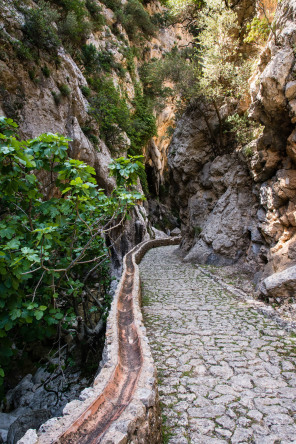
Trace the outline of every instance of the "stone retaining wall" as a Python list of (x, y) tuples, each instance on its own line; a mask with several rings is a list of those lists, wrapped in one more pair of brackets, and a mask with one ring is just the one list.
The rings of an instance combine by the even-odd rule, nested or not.
[(50, 444), (57, 443), (64, 444), (85, 443), (124, 444), (128, 443), (139, 444), (159, 444), (161, 440), (160, 417), (157, 387), (156, 371), (143, 322), (140, 304), (140, 281), (138, 264), (148, 250), (154, 247), (177, 244), (181, 241), (179, 237), (157, 239), (141, 243), (125, 256), (122, 276), (117, 289), (110, 311), (107, 324), (105, 350), (105, 362), (101, 371), (95, 380), (93, 386), (82, 391), (79, 400), (75, 400), (65, 405), (62, 418), (52, 418), (40, 427), (39, 431), (30, 429), (18, 443), (23, 444)]

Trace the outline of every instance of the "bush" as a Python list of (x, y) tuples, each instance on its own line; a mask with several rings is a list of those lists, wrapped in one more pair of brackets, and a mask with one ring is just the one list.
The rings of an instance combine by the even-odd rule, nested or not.
[(46, 78), (49, 78), (51, 73), (50, 68), (46, 65), (44, 65), (41, 69), (41, 70), (43, 74)]
[(108, 8), (114, 11), (118, 11), (121, 7), (122, 5), (120, 0), (103, 0), (103, 2), (107, 8)]
[(263, 126), (253, 121), (248, 118), (247, 114), (240, 115), (236, 114), (229, 116), (226, 120), (226, 124), (230, 125), (229, 129), (228, 131), (233, 133), (237, 143), (242, 146), (246, 145), (253, 140), (259, 137), (263, 130)]
[(130, 39), (134, 40), (138, 40), (138, 35), (139, 31), (143, 33), (146, 38), (148, 38), (155, 35), (156, 28), (152, 21), (150, 16), (141, 3), (137, 0), (128, 0), (123, 10), (122, 7), (116, 8), (116, 13), (118, 21), (120, 22), (125, 29)]
[(59, 13), (50, 7), (49, 3), (41, 0), (38, 4), (39, 7), (25, 10), (25, 23), (23, 30), (26, 40), (40, 49), (56, 52), (57, 49), (61, 42), (57, 33), (53, 25), (60, 17)]
[(81, 58), (85, 68), (87, 74), (92, 74), (100, 71), (111, 72), (112, 68), (116, 69), (119, 66), (115, 62), (112, 53), (105, 50), (99, 51), (96, 49), (95, 45), (91, 44), (87, 44), (82, 47), (81, 52)]
[[(117, 172), (121, 179), (109, 198), (97, 186), (94, 169), (78, 160), (70, 159), (67, 154), (69, 140), (56, 134), (44, 134), (32, 140), (20, 141), (15, 135), (17, 126), (12, 120), (1, 117), (0, 122), (0, 199), (1, 204), (0, 235), (1, 250), (0, 259), (0, 383), (5, 373), (10, 371), (12, 357), (18, 358), (27, 352), (28, 344), (34, 341), (44, 342), (49, 339), (60, 344), (62, 332), (76, 336), (75, 340), (85, 348), (94, 338), (96, 325), (102, 332), (108, 301), (99, 304), (86, 292), (82, 292), (95, 267), (101, 287), (106, 294), (109, 285), (108, 274), (109, 251), (105, 245), (104, 234), (111, 221), (123, 218), (138, 199), (143, 197), (134, 188), (140, 168), (137, 159), (115, 160), (111, 166), (112, 173)], [(49, 198), (37, 175), (51, 179), (56, 190), (55, 197)], [(91, 310), (95, 305), (97, 310), (96, 318), (92, 317)]]
[(83, 95), (86, 97), (90, 97), (91, 93), (91, 89), (88, 87), (83, 85), (82, 87), (81, 85), (81, 90)]
[(81, 47), (81, 54), (82, 62), (84, 65), (85, 69), (88, 74), (96, 72), (98, 69), (98, 53), (96, 48), (94, 44), (87, 44)]
[(102, 16), (102, 11), (101, 7), (97, 4), (95, 0), (86, 0), (86, 7), (90, 15), (91, 20), (95, 23), (95, 29), (98, 30), (105, 24), (105, 19), (103, 15)]
[(90, 110), (90, 114), (96, 119), (99, 124), (101, 136), (112, 152), (112, 148), (120, 142), (120, 138), (123, 131), (128, 132), (130, 128), (130, 113), (126, 102), (124, 98), (121, 98), (119, 91), (114, 86), (112, 79), (103, 79), (97, 78), (92, 80), (92, 86), (96, 93), (93, 96), (90, 101), (91, 106)]
[(87, 11), (85, 7), (85, 3), (84, 0), (55, 0), (57, 4), (61, 6), (68, 12), (73, 12), (79, 21), (82, 21), (87, 15)]
[(128, 132), (131, 142), (130, 154), (135, 155), (142, 154), (142, 149), (148, 142), (152, 137), (157, 135), (156, 119), (153, 113), (153, 109), (152, 104), (149, 103), (143, 94), (139, 85), (136, 85), (135, 90), (135, 98), (133, 103), (135, 110), (131, 117), (131, 127)]
[(57, 106), (59, 106), (61, 102), (61, 94), (54, 91), (51, 91), (51, 93), (53, 97), (54, 101)]
[(255, 16), (251, 22), (247, 24), (247, 31), (248, 31), (247, 35), (244, 40), (247, 43), (253, 43), (262, 44), (267, 41), (269, 34), (270, 34), (271, 26), (269, 22), (266, 17), (260, 18), (256, 17)]
[(80, 18), (76, 15), (74, 11), (69, 11), (65, 19), (59, 25), (59, 30), (62, 36), (64, 42), (69, 48), (74, 47), (78, 47), (81, 43), (87, 39), (91, 31), (91, 27), (90, 23)]
[(59, 88), (61, 95), (65, 97), (69, 97), (71, 92), (71, 90), (69, 86), (65, 84), (63, 84), (59, 86)]
[(24, 44), (24, 43), (17, 41), (18, 42), (14, 42), (14, 49), (17, 55), (17, 56), (20, 60), (31, 61), (35, 58), (34, 57), (29, 47)]

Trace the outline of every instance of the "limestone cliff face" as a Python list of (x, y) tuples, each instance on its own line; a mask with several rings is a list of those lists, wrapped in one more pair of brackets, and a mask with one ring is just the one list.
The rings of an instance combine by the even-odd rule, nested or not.
[(282, 1), (276, 14), (276, 38), (271, 36), (266, 47), (261, 55), (258, 69), (251, 84), (251, 90), (252, 102), (249, 115), (266, 126), (262, 137), (257, 141), (256, 148), (250, 164), (250, 170), (259, 192), (258, 198), (260, 206), (258, 216), (258, 227), (269, 249), (266, 271), (269, 274), (282, 270), (296, 263), (296, 177), (295, 134), (294, 125), (296, 121), (296, 88), (295, 75), (296, 69), (294, 47), (296, 40), (296, 1)]
[[(260, 253), (260, 243), (261, 237), (256, 226), (255, 218), (258, 205), (255, 196), (252, 192), (252, 181), (246, 164), (242, 155), (235, 153), (216, 156), (210, 144), (205, 122), (196, 109), (185, 114), (179, 123), (170, 146), (169, 159), (169, 164), (174, 181), (174, 189), (172, 193), (176, 198), (176, 202), (180, 208), (180, 214), (183, 226), (182, 230), (184, 234), (182, 248), (186, 255), (184, 260), (223, 265), (245, 260), (247, 252), (249, 262), (253, 262), (256, 254)], [(217, 117), (213, 112), (209, 121), (213, 128), (218, 126)]]
[[(257, 69), (250, 81), (251, 103), (248, 116), (264, 126), (264, 131), (260, 138), (252, 142), (252, 156), (248, 158), (235, 149), (233, 153), (215, 156), (208, 139), (205, 123), (197, 109), (187, 112), (179, 123), (173, 137), (169, 150), (169, 164), (174, 183), (172, 194), (180, 207), (184, 238), (182, 247), (187, 259), (207, 263), (226, 264), (238, 261), (254, 271), (260, 271), (256, 279), (261, 279), (276, 272), (281, 271), (296, 263), (296, 132), (294, 128), (296, 117), (295, 45), (296, 41), (296, 2), (286, 0), (280, 3), (276, 16), (276, 35), (271, 35), (266, 46), (261, 54)], [(219, 127), (213, 112), (209, 119), (213, 128)]]
[[(126, 134), (121, 132), (119, 145), (114, 144), (112, 153), (100, 136), (100, 122), (96, 122), (89, 114), (90, 104), (82, 89), (87, 87), (87, 75), (77, 59), (73, 57), (61, 46), (58, 50), (58, 62), (53, 61), (44, 50), (38, 51), (38, 62), (21, 60), (13, 49), (22, 40), (25, 17), (16, 1), (10, 0), (6, 2), (1, 1), (0, 21), (1, 25), (0, 42), (1, 46), (0, 57), (0, 114), (14, 118), (19, 125), (20, 135), (25, 138), (31, 138), (45, 132), (60, 133), (72, 139), (70, 146), (70, 155), (87, 163), (95, 168), (99, 185), (110, 192), (114, 185), (114, 180), (108, 176), (108, 166), (113, 156), (126, 155), (130, 142)], [(133, 101), (135, 97), (135, 83), (140, 84), (139, 67), (143, 61), (134, 56), (130, 62), (134, 65), (134, 79), (127, 68), (127, 53), (134, 45), (121, 25), (117, 24), (121, 37), (114, 32), (114, 25), (117, 21), (116, 14), (98, 1), (96, 3), (101, 9), (105, 24), (97, 31), (91, 34), (86, 43), (94, 45), (98, 51), (103, 51), (113, 59), (117, 66), (122, 66), (124, 74), (112, 66), (108, 73), (122, 97), (126, 97), (129, 108), (133, 109)], [(188, 44), (188, 37), (182, 35), (179, 24), (166, 28), (159, 28), (154, 38), (145, 41), (145, 57), (146, 61), (154, 57), (160, 58), (164, 52), (170, 51), (174, 46)], [(134, 214), (133, 221), (128, 223), (116, 256), (120, 258), (129, 248), (148, 234), (147, 229), (147, 218), (143, 207)], [(163, 169), (163, 161), (157, 162), (161, 152), (155, 143), (147, 152), (147, 162), (153, 164), (157, 171)], [(163, 12), (163, 7), (156, 1), (146, 6), (150, 15)], [(69, 92), (64, 95), (60, 93), (60, 85), (66, 85)], [(86, 129), (91, 127), (96, 143), (89, 137)], [(26, 5), (38, 9), (38, 3), (30, 2)], [(144, 226), (139, 231), (136, 227), (137, 223)], [(165, 108), (163, 115), (169, 113)], [(161, 122), (166, 118), (160, 117)]]

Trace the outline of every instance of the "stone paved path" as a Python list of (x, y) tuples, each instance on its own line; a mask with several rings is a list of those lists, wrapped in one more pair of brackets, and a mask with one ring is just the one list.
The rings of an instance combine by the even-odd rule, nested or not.
[(191, 443), (201, 444), (236, 443), (277, 444), (296, 443), (296, 339), (291, 337), (274, 323), (223, 290), (218, 285), (202, 274), (192, 264), (184, 264), (174, 253), (176, 246), (151, 249), (143, 259), (140, 268), (143, 290), (144, 317), (153, 354), (158, 369), (160, 397), (163, 406), (164, 428), (164, 443), (176, 444)]

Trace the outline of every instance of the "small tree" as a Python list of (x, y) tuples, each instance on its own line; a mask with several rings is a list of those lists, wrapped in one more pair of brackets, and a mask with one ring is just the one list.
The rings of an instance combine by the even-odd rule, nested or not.
[[(129, 210), (143, 196), (133, 188), (137, 173), (144, 167), (135, 158), (113, 161), (110, 168), (117, 171), (118, 184), (109, 197), (97, 186), (94, 169), (81, 161), (69, 158), (67, 153), (69, 139), (55, 134), (44, 134), (32, 140), (20, 141), (15, 134), (17, 126), (13, 121), (2, 117), (0, 121), (0, 259), (0, 377), (4, 377), (4, 370), (9, 370), (10, 358), (21, 350), (26, 350), (27, 343), (59, 335), (64, 332), (75, 336), (78, 342), (91, 340), (102, 332), (108, 302), (101, 302), (88, 288), (90, 277), (97, 271), (102, 298), (108, 290), (108, 273), (109, 251), (105, 243), (105, 237), (114, 227), (122, 224)], [(37, 177), (44, 177), (42, 182)]]

